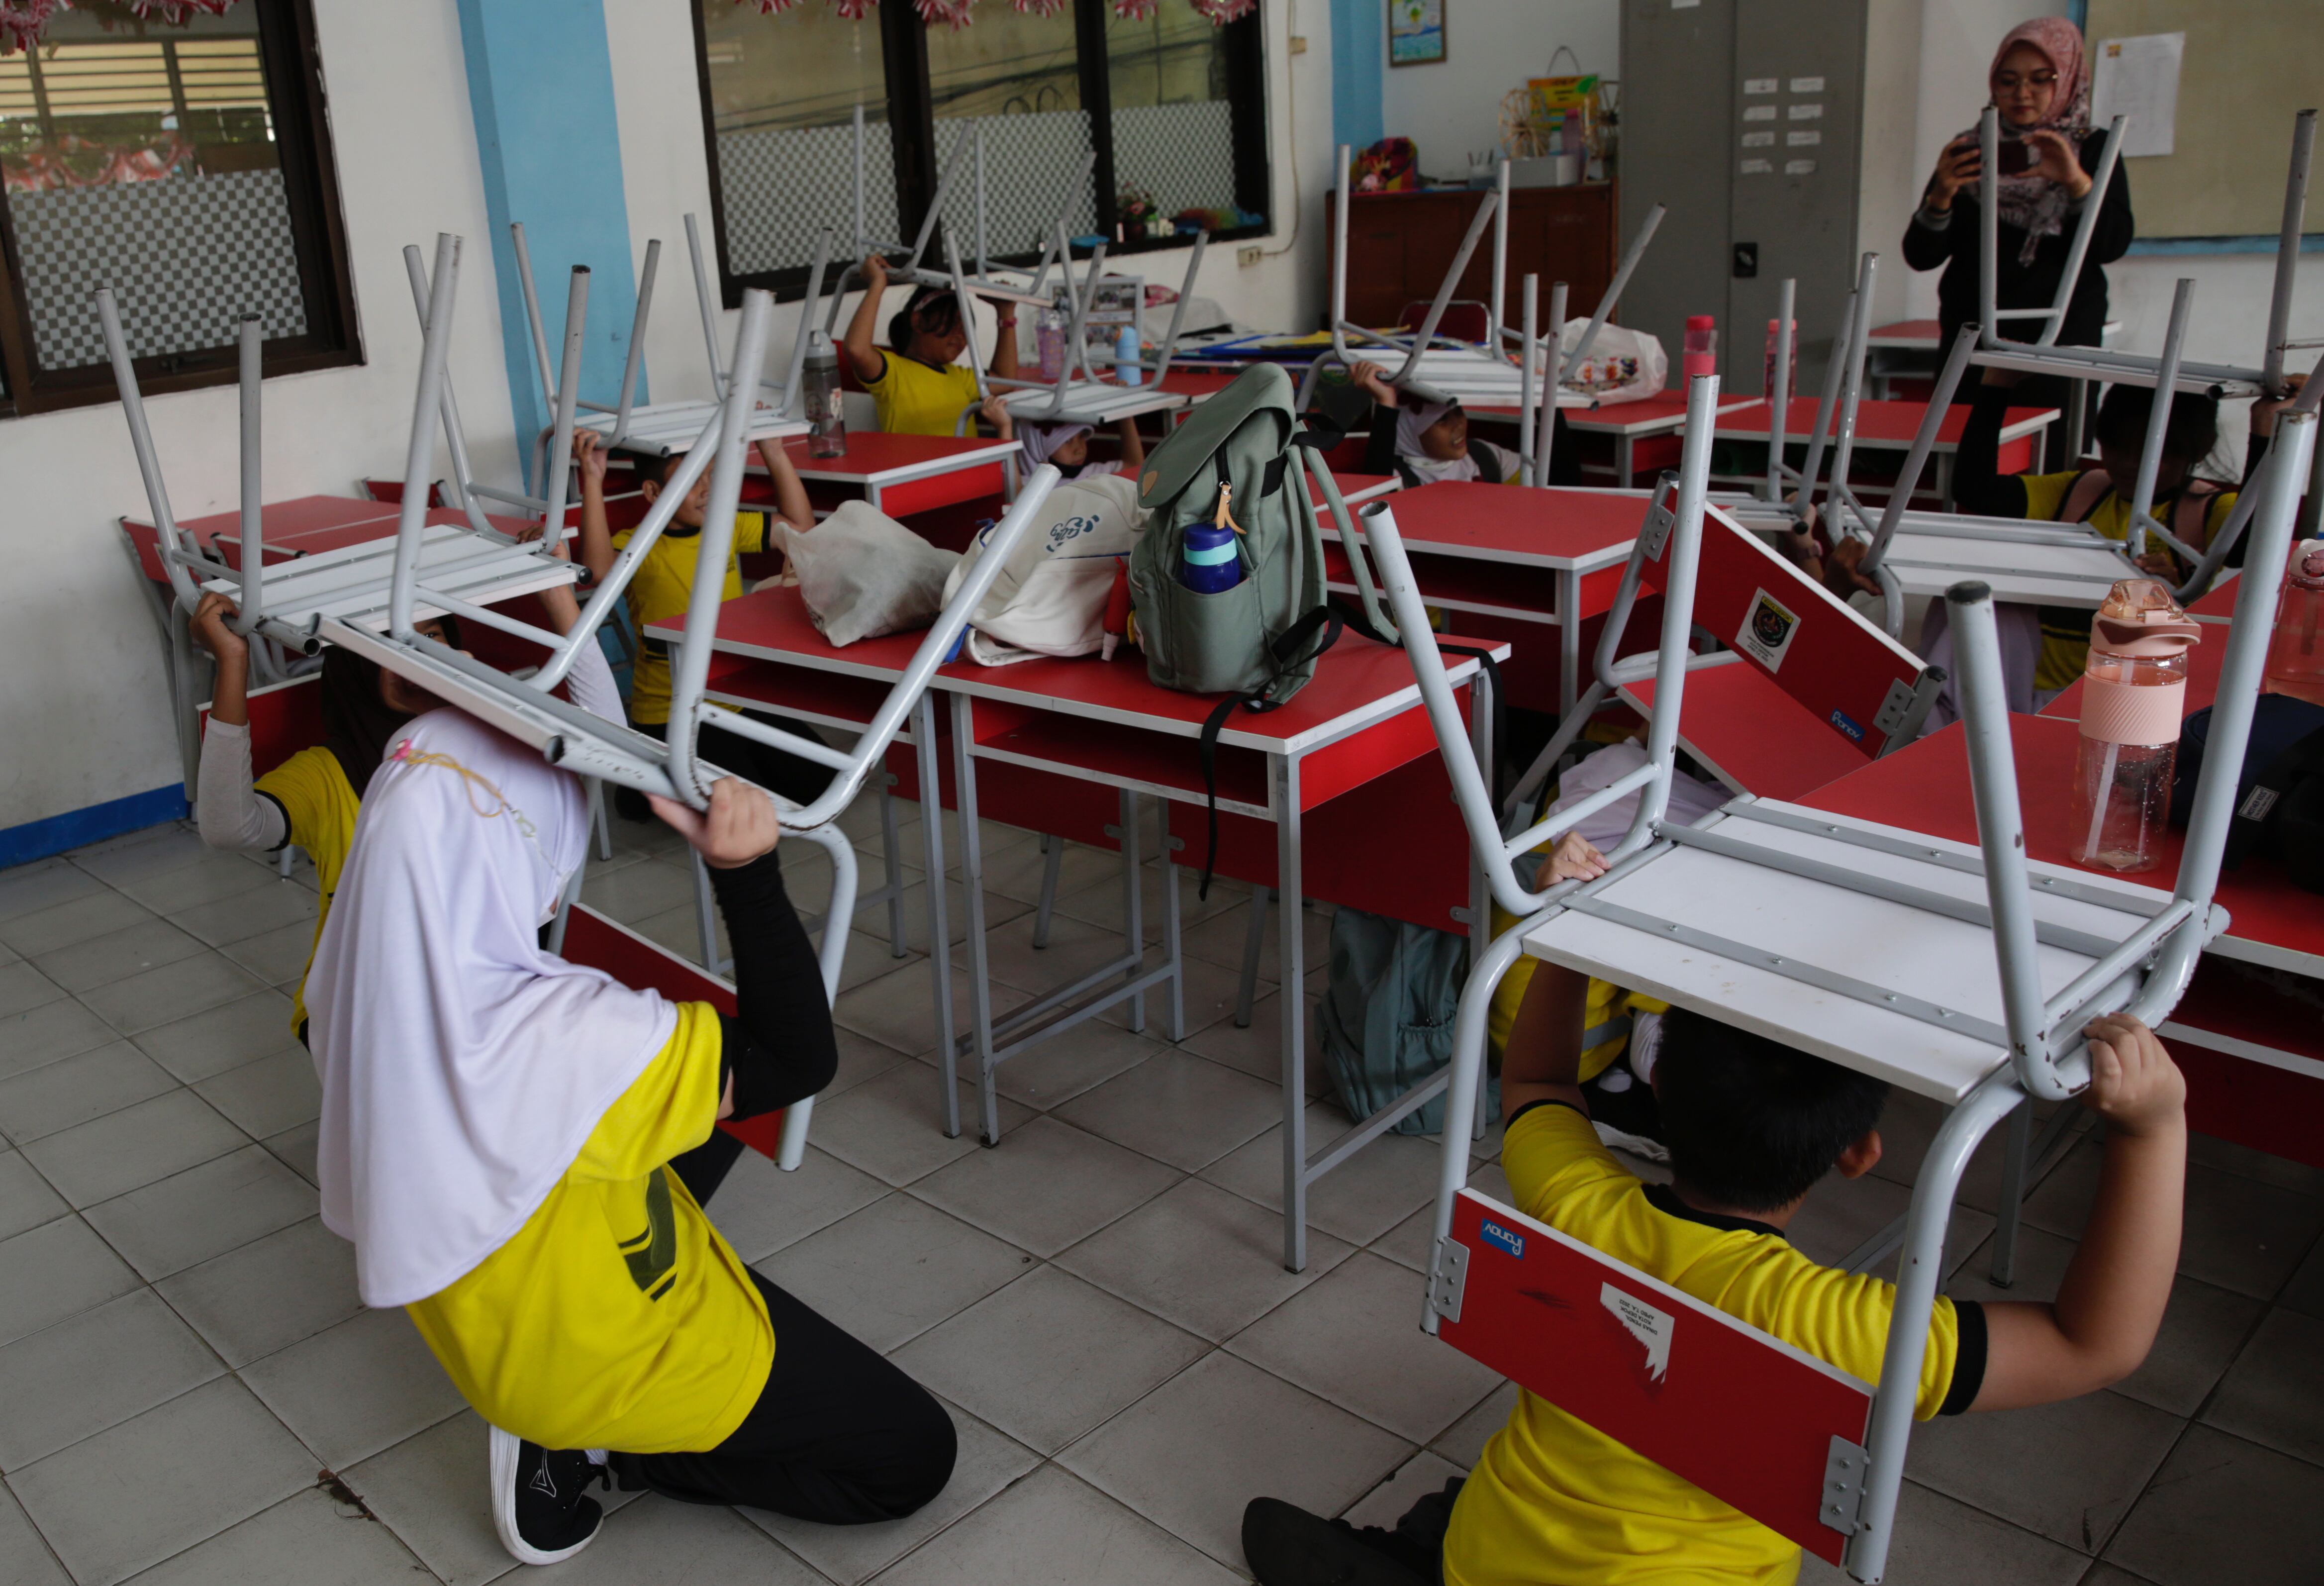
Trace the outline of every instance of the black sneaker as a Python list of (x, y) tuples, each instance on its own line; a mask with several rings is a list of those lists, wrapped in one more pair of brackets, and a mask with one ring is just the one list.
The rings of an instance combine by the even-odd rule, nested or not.
[(1422, 1586), (1426, 1579), (1394, 1556), (1397, 1538), (1378, 1527), (1355, 1528), (1344, 1520), (1326, 1520), (1285, 1501), (1264, 1497), (1249, 1502), (1242, 1520), (1241, 1541), (1248, 1563), (1260, 1586)]
[(601, 1506), (586, 1493), (592, 1482), (611, 1483), (608, 1467), (593, 1462), (583, 1451), (549, 1451), (494, 1426), (489, 1428), (491, 1497), (494, 1525), (505, 1549), (521, 1563), (532, 1565), (552, 1564), (575, 1555), (593, 1539), (603, 1518)]

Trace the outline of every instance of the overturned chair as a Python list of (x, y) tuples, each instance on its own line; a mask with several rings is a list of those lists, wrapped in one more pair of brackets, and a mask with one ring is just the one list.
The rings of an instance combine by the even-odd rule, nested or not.
[[(1480, 1095), (1489, 1001), (1508, 969), (1527, 954), (1699, 1010), (1947, 1103), (1952, 1110), (1932, 1142), (1912, 1195), (1880, 1381), (1868, 1384), (1470, 1189), (1467, 1141), (1447, 1130), (1423, 1327), (1867, 1582), (1882, 1580), (1895, 1528), (1904, 1458), (1950, 1213), (1968, 1158), (1987, 1132), (2032, 1099), (2064, 1100), (2089, 1083), (2084, 1025), (2116, 1010), (2157, 1024), (2177, 1001), (2225, 916), (2212, 903), (2298, 499), (2316, 440), (2313, 412), (2292, 412), (2257, 484), (2254, 535), (2177, 881), (2171, 892), (2027, 859), (1989, 589), (1964, 582), (1947, 593), (1960, 646), (1978, 847), (1767, 800), (1739, 799), (1692, 829), (1664, 819), (1682, 719), (1717, 381), (1693, 381), (1665, 592), (1647, 764), (1557, 816), (1505, 839), (1435, 649), (1388, 502), (1360, 512), (1474, 846), (1498, 902), (1519, 920), (1477, 959), (1462, 998), (1447, 1099), (1448, 1117), (1466, 1117)], [(1512, 862), (1590, 812), (1634, 796), (1637, 811), (1600, 879), (1530, 890)]]
[[(750, 412), (760, 382), (773, 300), (763, 290), (746, 294), (726, 391), (678, 469), (569, 633), (559, 636), (481, 607), (440, 586), (422, 560), (422, 528), (456, 291), (458, 239), (438, 238), (390, 588), (383, 609), (363, 620), (324, 618), (321, 636), (374, 660), (540, 752), (550, 764), (703, 808), (714, 782), (729, 774), (696, 757), (695, 737), (706, 722), (828, 768), (835, 773), (823, 793), (805, 807), (777, 798), (786, 831), (825, 850), (835, 876), (818, 958), (828, 996), (835, 996), (857, 889), (855, 852), (836, 822), (921, 700), (936, 670), (1059, 477), (1055, 468), (1038, 468), (993, 532), (995, 543), (955, 592), (868, 726), (847, 752), (718, 709), (704, 699), (742, 475)], [(606, 620), (640, 565), (706, 467), (711, 486), (682, 647), (674, 660), (670, 725), (665, 742), (571, 705), (550, 694)], [(414, 630), (418, 615), (443, 610), (547, 649), (549, 659), (521, 678), (480, 662)], [(785, 1115), (779, 1163), (792, 1168), (800, 1161), (812, 1102), (802, 1102)]]

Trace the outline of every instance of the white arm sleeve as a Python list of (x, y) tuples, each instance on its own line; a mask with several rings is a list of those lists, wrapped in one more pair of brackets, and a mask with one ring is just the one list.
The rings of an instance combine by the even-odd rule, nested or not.
[(288, 822), (280, 806), (254, 791), (248, 726), (226, 724), (213, 718), (206, 725), (198, 773), (198, 824), (204, 842), (214, 848), (274, 850), (289, 840)]
[(566, 679), (571, 703), (618, 725), (626, 722), (624, 707), (601, 643), (594, 641), (582, 646)]

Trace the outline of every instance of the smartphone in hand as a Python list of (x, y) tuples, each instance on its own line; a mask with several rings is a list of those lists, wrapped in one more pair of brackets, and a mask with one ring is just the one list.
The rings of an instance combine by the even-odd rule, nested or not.
[(1997, 170), (1999, 174), (2006, 176), (2022, 175), (2034, 169), (2041, 162), (2039, 154), (2030, 143), (2021, 139), (2005, 139), (1999, 142), (1997, 152)]

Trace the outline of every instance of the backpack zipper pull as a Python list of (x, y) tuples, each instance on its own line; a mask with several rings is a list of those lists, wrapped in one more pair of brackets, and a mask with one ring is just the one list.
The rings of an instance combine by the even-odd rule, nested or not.
[(1231, 488), (1230, 484), (1222, 479), (1218, 504), (1214, 513), (1213, 523), (1214, 528), (1228, 529), (1240, 536), (1245, 531), (1232, 520), (1230, 511)]

